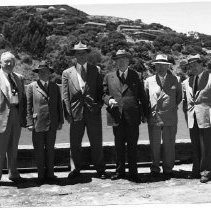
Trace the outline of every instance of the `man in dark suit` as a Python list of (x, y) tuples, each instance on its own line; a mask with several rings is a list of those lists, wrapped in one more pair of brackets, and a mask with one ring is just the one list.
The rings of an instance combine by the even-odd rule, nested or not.
[(183, 88), (184, 94), (183, 105), (184, 109), (187, 113), (188, 119), (188, 125), (190, 132), (190, 136), (193, 148), (193, 159), (192, 178), (200, 178), (201, 176), (200, 182), (204, 183), (208, 182), (211, 178), (211, 138), (210, 140), (211, 132), (211, 73), (204, 68), (203, 63), (202, 57), (198, 54), (193, 56), (189, 56), (188, 61), (188, 68), (192, 75), (187, 79), (183, 83)]
[(54, 147), (56, 138), (56, 134), (57, 130), (62, 128), (63, 121), (63, 111), (62, 107), (61, 96), (59, 88), (57, 84), (49, 80), (49, 76), (53, 71), (47, 64), (44, 60), (40, 64), (38, 68), (33, 70), (36, 74), (38, 72), (39, 80), (35, 81), (28, 85), (27, 92), (27, 126), (30, 131), (32, 131), (32, 140), (35, 151), (37, 162), (38, 174), (38, 178), (40, 182), (49, 181), (55, 180), (54, 171)]
[(15, 57), (11, 52), (6, 52), (1, 55), (0, 81), (0, 179), (1, 181), (2, 171), (4, 164), (6, 153), (7, 155), (7, 163), (9, 175), (9, 179), (15, 182), (21, 181), (21, 178), (17, 169), (17, 157), (18, 145), (21, 132), (21, 127), (25, 127), (26, 123), (26, 98), (24, 86), (24, 81), (23, 76), (17, 73), (13, 72), (15, 65)]
[(139, 135), (139, 125), (141, 122), (141, 118), (147, 117), (148, 113), (149, 103), (145, 93), (144, 86), (137, 72), (133, 71), (128, 68), (129, 62), (129, 56), (124, 50), (120, 50), (116, 52), (115, 60), (116, 58), (117, 71), (109, 73), (105, 76), (103, 85), (104, 87), (104, 93), (103, 97), (104, 101), (107, 106), (107, 122), (109, 126), (113, 126), (113, 131), (115, 139), (115, 145), (117, 157), (117, 165), (116, 174), (110, 178), (113, 180), (123, 178), (125, 177), (125, 142), (127, 142), (128, 159), (129, 167), (129, 179), (136, 182), (138, 178), (137, 173), (137, 143)]
[(73, 50), (74, 54), (77, 59), (76, 65), (64, 71), (62, 75), (63, 97), (64, 102), (66, 110), (66, 118), (70, 125), (70, 138), (71, 154), (73, 162), (71, 162), (71, 167), (75, 168), (70, 173), (68, 178), (74, 178), (80, 175), (80, 171), (83, 165), (81, 150), (81, 146), (82, 140), (86, 126), (91, 148), (91, 154), (93, 162), (97, 171), (98, 176), (103, 179), (106, 178), (105, 169), (104, 158), (102, 148), (102, 126), (101, 109), (103, 104), (102, 99), (103, 90), (102, 83), (102, 79), (96, 66), (90, 64), (87, 61), (88, 52), (91, 50), (85, 45), (80, 42), (79, 44), (75, 45)]

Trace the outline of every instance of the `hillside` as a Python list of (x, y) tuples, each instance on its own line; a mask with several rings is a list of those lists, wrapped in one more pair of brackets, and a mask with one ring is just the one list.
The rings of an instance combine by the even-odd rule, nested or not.
[[(102, 75), (114, 68), (114, 64), (111, 59), (111, 55), (120, 48), (125, 48), (132, 54), (131, 67), (146, 74), (153, 71), (153, 67), (150, 62), (158, 52), (167, 53), (175, 62), (177, 67), (180, 59), (185, 58), (190, 54), (194, 54), (199, 53), (206, 58), (210, 58), (211, 40), (211, 36), (195, 32), (191, 32), (187, 34), (178, 33), (170, 28), (157, 23), (146, 24), (140, 19), (133, 21), (128, 19), (108, 16), (92, 16), (67, 5), (40, 5), (38, 6), (0, 7), (0, 51), (11, 50), (15, 53), (18, 60), (17, 68), (19, 72), (25, 75), (28, 83), (36, 77), (30, 71), (42, 59), (46, 59), (54, 68), (57, 74), (54, 75), (54, 79), (60, 81), (60, 76), (63, 70), (72, 65), (72, 57), (70, 50), (74, 44), (80, 40), (91, 46), (93, 50), (89, 57), (90, 62), (100, 65), (102, 70)], [(176, 74), (179, 69), (175, 68)]]

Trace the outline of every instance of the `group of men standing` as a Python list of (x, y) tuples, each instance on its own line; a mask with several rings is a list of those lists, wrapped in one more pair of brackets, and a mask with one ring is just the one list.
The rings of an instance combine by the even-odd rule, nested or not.
[[(75, 65), (64, 71), (62, 75), (62, 92), (64, 115), (70, 126), (71, 170), (67, 178), (73, 179), (79, 176), (83, 165), (81, 150), (82, 139), (86, 128), (90, 143), (92, 160), (99, 178), (104, 179), (108, 177), (106, 172), (102, 144), (102, 126), (101, 107), (106, 103), (107, 117), (107, 124), (113, 128), (117, 162), (116, 173), (110, 178), (113, 180), (125, 178), (125, 144), (127, 144), (127, 151), (129, 171), (128, 179), (135, 182), (139, 180), (137, 168), (137, 144), (139, 137), (139, 124), (147, 121), (152, 159), (151, 175), (157, 178), (160, 174), (160, 162), (162, 150), (162, 162), (163, 174), (169, 178), (173, 176), (173, 170), (175, 159), (175, 142), (178, 122), (177, 115), (178, 106), (183, 97), (183, 104), (184, 110), (188, 117), (188, 125), (193, 146), (193, 168), (191, 178), (199, 178), (202, 183), (210, 180), (211, 164), (211, 143), (209, 137), (211, 129), (211, 75), (203, 66), (199, 55), (188, 57), (187, 68), (193, 74), (183, 82), (183, 88), (177, 77), (171, 71), (171, 63), (166, 55), (159, 54), (154, 61), (156, 74), (143, 81), (140, 74), (129, 67), (130, 55), (124, 50), (118, 50), (113, 58), (116, 64), (116, 71), (109, 72), (103, 79), (97, 67), (87, 62), (88, 55), (90, 51), (88, 47), (80, 42), (72, 50), (77, 61)], [(29, 85), (25, 94), (22, 76), (12, 72), (15, 65), (15, 56), (7, 52), (2, 54), (1, 59), (0, 82), (0, 179), (6, 152), (8, 160), (9, 178), (14, 181), (21, 179), (16, 164), (18, 143), (20, 135), (21, 126), (26, 126), (33, 133), (32, 138), (37, 160), (38, 178), (42, 182), (46, 179), (55, 179), (53, 168), (55, 139), (57, 130), (62, 128), (63, 120), (63, 113), (60, 92), (58, 86), (49, 80), (49, 75), (54, 71), (46, 64), (40, 64), (38, 68), (32, 71), (38, 74), (39, 79)], [(27, 117), (24, 115), (27, 104)], [(161, 151), (161, 138), (163, 143), (163, 148)]]

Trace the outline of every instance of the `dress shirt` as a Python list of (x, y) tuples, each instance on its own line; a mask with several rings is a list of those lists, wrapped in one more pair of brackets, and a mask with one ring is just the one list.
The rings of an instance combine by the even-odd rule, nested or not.
[(123, 74), (125, 79), (126, 79), (128, 74), (128, 68), (123, 72), (119, 70), (119, 74), (120, 78), (121, 78)]
[(167, 75), (167, 72), (163, 77), (159, 75), (158, 76), (160, 80), (162, 85), (163, 85)]
[[(82, 68), (80, 64), (78, 62), (76, 65), (77, 76), (80, 88), (82, 91), (83, 93), (86, 82), (82, 79), (81, 74), (81, 68)], [(86, 62), (83, 66), (85, 71), (87, 71), (87, 64)]]

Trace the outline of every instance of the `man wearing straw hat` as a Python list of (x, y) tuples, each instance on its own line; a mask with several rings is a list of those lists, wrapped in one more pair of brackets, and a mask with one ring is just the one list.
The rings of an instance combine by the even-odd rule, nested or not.
[(192, 55), (188, 57), (188, 69), (192, 75), (187, 79), (183, 82), (184, 90), (184, 106), (186, 106), (185, 110), (187, 111), (188, 121), (188, 125), (190, 133), (190, 136), (193, 148), (193, 157), (192, 178), (200, 178), (201, 176), (200, 182), (205, 183), (209, 181), (211, 177), (211, 123), (211, 76), (210, 71), (206, 70), (203, 65), (203, 61), (200, 55), (198, 54), (196, 55)]
[(153, 178), (158, 178), (160, 174), (160, 170), (159, 163), (160, 165), (161, 147), (161, 136), (163, 143), (163, 148), (162, 152), (163, 162), (162, 167), (165, 178), (171, 178), (172, 174), (172, 170), (174, 166), (175, 156), (175, 141), (177, 130), (177, 122), (178, 124), (177, 113), (178, 105), (182, 99), (182, 89), (181, 85), (178, 81), (177, 77), (172, 74), (170, 70), (171, 63), (169, 61), (167, 56), (162, 54), (158, 54), (154, 62), (156, 74), (146, 79), (145, 87), (150, 100), (151, 110), (150, 116), (148, 120), (148, 128), (152, 159), (151, 174)]
[(80, 43), (75, 45), (72, 51), (77, 60), (76, 65), (64, 71), (62, 75), (63, 98), (65, 106), (67, 112), (66, 117), (67, 120), (70, 124), (70, 138), (71, 154), (72, 158), (71, 162), (71, 166), (73, 169), (68, 176), (69, 179), (74, 178), (79, 176), (83, 165), (83, 159), (81, 151), (81, 144), (85, 129), (86, 127), (88, 136), (90, 143), (91, 151), (91, 155), (93, 163), (97, 172), (98, 177), (103, 179), (106, 178), (104, 158), (103, 154), (102, 145), (102, 126), (101, 109), (103, 104), (102, 99), (103, 90), (102, 83), (102, 79), (96, 66), (93, 65), (88, 62), (87, 61), (90, 50), (86, 45), (79, 42)]
[(10, 52), (6, 52), (1, 55), (0, 81), (0, 179), (1, 181), (2, 171), (6, 154), (7, 154), (7, 163), (9, 175), (9, 179), (15, 182), (20, 182), (22, 180), (17, 169), (17, 157), (18, 145), (21, 132), (21, 127), (25, 127), (26, 121), (25, 123), (26, 115), (26, 98), (24, 86), (24, 82), (23, 77), (19, 74), (13, 72), (15, 65), (16, 60), (14, 55)]

